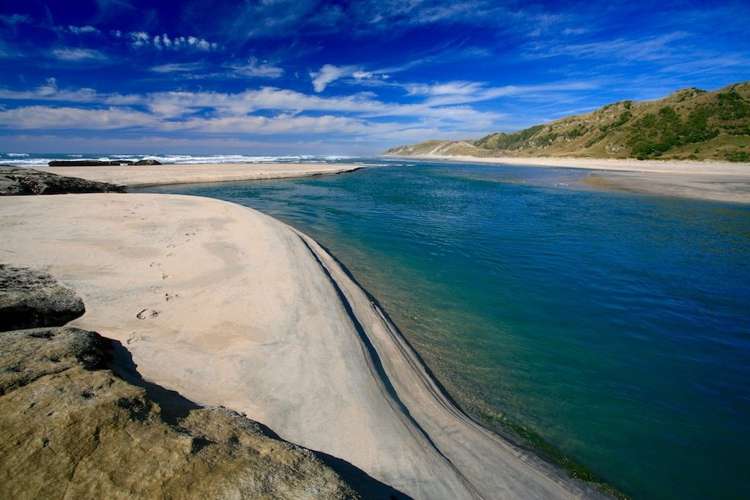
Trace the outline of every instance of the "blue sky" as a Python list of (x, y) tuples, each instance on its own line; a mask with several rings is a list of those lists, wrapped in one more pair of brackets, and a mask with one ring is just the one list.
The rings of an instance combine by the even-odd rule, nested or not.
[(301, 0), (144, 2), (134, 0), (54, 1), (0, 2), (0, 151), (47, 152), (220, 153), (267, 154), (372, 154), (394, 145), (434, 138), (474, 138), (493, 131), (509, 131), (574, 113), (582, 113), (616, 100), (657, 98), (687, 85), (710, 89), (750, 79), (750, 2), (641, 2), (633, 1), (537, 2), (392, 0), (330, 1)]

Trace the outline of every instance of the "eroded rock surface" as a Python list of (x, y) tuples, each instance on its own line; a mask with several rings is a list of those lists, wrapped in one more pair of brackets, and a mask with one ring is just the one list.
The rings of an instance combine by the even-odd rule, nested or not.
[(262, 426), (234, 412), (221, 408), (204, 408), (191, 411), (174, 426), (162, 420), (160, 406), (149, 399), (144, 388), (129, 384), (104, 367), (109, 364), (109, 341), (95, 333), (68, 327), (23, 330), (0, 333), (0, 419), (0, 498), (353, 498), (357, 495), (331, 470), (309, 451), (286, 442), (269, 437)]
[(61, 285), (49, 274), (25, 268), (19, 268), (0, 264), (0, 331), (37, 327), (60, 326), (82, 315), (85, 311), (84, 304), (74, 291)]
[(125, 187), (103, 182), (90, 181), (73, 177), (62, 176), (47, 172), (26, 168), (0, 166), (0, 196), (47, 194), (84, 193), (107, 192), (125, 192)]

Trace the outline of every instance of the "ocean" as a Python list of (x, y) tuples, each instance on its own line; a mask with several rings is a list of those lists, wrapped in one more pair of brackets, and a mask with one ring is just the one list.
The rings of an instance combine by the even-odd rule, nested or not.
[(151, 155), (145, 154), (65, 153), (42, 153), (0, 152), (0, 164), (5, 164), (24, 167), (32, 167), (47, 166), (48, 162), (55, 160), (100, 160), (104, 161), (153, 159), (165, 164), (201, 164), (224, 163), (269, 163), (324, 162), (348, 159), (346, 156), (288, 155), (273, 156), (249, 155), (225, 155), (157, 154)]

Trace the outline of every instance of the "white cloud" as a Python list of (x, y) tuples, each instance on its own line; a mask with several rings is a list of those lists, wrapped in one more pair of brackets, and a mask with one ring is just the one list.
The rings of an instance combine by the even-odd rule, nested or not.
[[(188, 49), (192, 49), (202, 51), (208, 51), (215, 50), (219, 48), (218, 44), (196, 36), (169, 36), (167, 33), (151, 35), (149, 32), (140, 31), (136, 32), (130, 32), (128, 35), (131, 41), (131, 45), (136, 48), (152, 47), (158, 50), (169, 49), (173, 50)], [(116, 37), (120, 36), (118, 31), (113, 33)]]
[(339, 79), (347, 76), (351, 76), (356, 72), (360, 72), (359, 68), (355, 66), (337, 66), (329, 64), (324, 64), (319, 71), (310, 73), (314, 90), (319, 93), (325, 90), (326, 87), (331, 83)]
[(284, 69), (278, 66), (273, 65), (265, 61), (261, 62), (256, 57), (251, 57), (247, 64), (230, 66), (236, 75), (258, 78), (280, 78), (284, 73)]
[(678, 31), (657, 36), (635, 39), (620, 38), (609, 40), (575, 44), (553, 43), (536, 43), (529, 46), (525, 54), (529, 58), (545, 58), (561, 56), (590, 59), (606, 59), (615, 62), (631, 62), (666, 60), (674, 57), (676, 52), (670, 45), (674, 42), (688, 37), (687, 33)]
[(453, 81), (436, 84), (406, 84), (405, 88), (410, 95), (438, 96), (443, 95), (472, 95), (478, 93), (485, 85), (479, 82), (457, 81)]
[(99, 109), (86, 109), (67, 107), (28, 106), (5, 110), (0, 110), (0, 127), (16, 129), (87, 129), (99, 130), (116, 129), (140, 126), (156, 125), (157, 121), (149, 114), (131, 110), (117, 108)]
[(188, 63), (171, 63), (154, 66), (149, 69), (149, 71), (157, 73), (177, 73), (192, 72), (197, 71), (205, 67), (204, 63), (200, 62), (192, 62)]
[(481, 82), (456, 81), (434, 84), (408, 84), (404, 86), (408, 93), (412, 95), (419, 95), (428, 97), (424, 104), (431, 107), (452, 105), (486, 101), (503, 97), (536, 97), (557, 92), (572, 92), (592, 89), (598, 85), (593, 81), (568, 81), (531, 85), (510, 85), (493, 87)]
[[(514, 118), (500, 112), (475, 109), (470, 103), (505, 96), (528, 99), (546, 97), (561, 92), (590, 88), (589, 83), (563, 82), (538, 85), (493, 87), (481, 82), (459, 81), (424, 84), (400, 84), (416, 102), (406, 104), (379, 100), (374, 93), (361, 92), (344, 96), (324, 97), (314, 93), (308, 94), (288, 89), (266, 87), (234, 93), (202, 91), (167, 91), (127, 95), (99, 93), (91, 89), (60, 89), (52, 78), (36, 89), (25, 92), (0, 89), (0, 99), (30, 100), (86, 103), (89, 107), (58, 107), (38, 105), (2, 110), (0, 121), (5, 129), (84, 129), (93, 131), (123, 128), (136, 128), (156, 134), (180, 132), (187, 137), (204, 137), (215, 133), (236, 137), (243, 134), (332, 134), (359, 140), (369, 140), (373, 137), (403, 141), (429, 137), (470, 136), (507, 128)], [(153, 67), (152, 71), (164, 73), (193, 71), (198, 63), (174, 63)]]
[(88, 25), (80, 26), (75, 26), (71, 25), (67, 28), (69, 32), (76, 34), (92, 34), (99, 33), (98, 29), (92, 26)]
[(55, 78), (48, 78), (45, 83), (33, 90), (29, 91), (17, 91), (6, 89), (0, 89), (0, 99), (15, 100), (39, 100), (81, 102), (93, 102), (98, 97), (95, 90), (88, 88), (83, 88), (71, 91), (58, 89)]
[(148, 33), (144, 32), (132, 32), (129, 34), (132, 41), (132, 45), (135, 47), (141, 47), (150, 44), (150, 37)]
[(52, 55), (57, 59), (70, 62), (86, 61), (105, 60), (106, 56), (97, 50), (81, 48), (72, 48), (66, 47), (52, 50)]

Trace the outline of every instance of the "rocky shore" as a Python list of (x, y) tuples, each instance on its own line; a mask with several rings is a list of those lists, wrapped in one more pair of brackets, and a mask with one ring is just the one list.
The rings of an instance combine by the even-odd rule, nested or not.
[(358, 494), (334, 471), (310, 451), (280, 439), (264, 426), (224, 407), (202, 408), (173, 392), (143, 381), (124, 346), (91, 331), (61, 325), (84, 313), (81, 299), (46, 273), (0, 265), (0, 456), (0, 498), (205, 498), (359, 498)]

